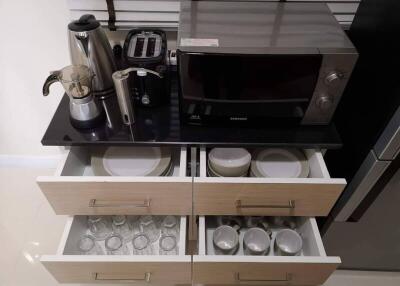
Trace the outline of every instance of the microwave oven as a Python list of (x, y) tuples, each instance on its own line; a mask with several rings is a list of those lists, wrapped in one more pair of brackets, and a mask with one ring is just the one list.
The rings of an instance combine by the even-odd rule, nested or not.
[(181, 122), (202, 125), (210, 124), (245, 123), (255, 124), (282, 123), (308, 125), (324, 125), (329, 124), (357, 60), (357, 51), (325, 3), (244, 2), (184, 1), (181, 4), (177, 49), (180, 109)]

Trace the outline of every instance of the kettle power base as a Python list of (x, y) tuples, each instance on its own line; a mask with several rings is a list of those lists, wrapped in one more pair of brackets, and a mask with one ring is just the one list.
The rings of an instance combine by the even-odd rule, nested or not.
[(106, 117), (104, 112), (101, 112), (99, 116), (90, 120), (83, 121), (77, 120), (73, 118), (70, 115), (70, 120), (71, 124), (74, 128), (81, 129), (94, 129), (97, 127), (104, 125)]

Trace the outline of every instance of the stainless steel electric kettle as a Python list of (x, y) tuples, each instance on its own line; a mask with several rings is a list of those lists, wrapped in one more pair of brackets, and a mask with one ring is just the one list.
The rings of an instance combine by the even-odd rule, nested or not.
[(100, 97), (103, 97), (108, 95), (114, 91), (114, 86), (112, 78), (113, 71), (116, 71), (116, 65), (110, 44), (104, 31), (94, 16), (88, 14), (80, 17), (80, 19), (72, 22), (68, 25), (68, 31), (69, 45), (71, 60), (73, 65), (84, 65), (89, 67), (95, 76), (93, 80), (93, 95)]

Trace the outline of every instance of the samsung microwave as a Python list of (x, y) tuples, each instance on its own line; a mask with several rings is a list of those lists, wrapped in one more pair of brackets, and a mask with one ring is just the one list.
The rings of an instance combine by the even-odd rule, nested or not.
[(326, 4), (319, 3), (241, 2), (183, 1), (181, 5), (177, 50), (180, 108), (181, 122), (193, 124), (221, 124), (238, 122), (251, 124), (284, 123), (308, 125), (320, 124), (329, 124), (342, 95), (358, 57), (356, 49), (334, 17)]

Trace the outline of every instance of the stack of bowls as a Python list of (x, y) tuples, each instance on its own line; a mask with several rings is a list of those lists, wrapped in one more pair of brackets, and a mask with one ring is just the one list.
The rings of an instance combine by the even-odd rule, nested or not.
[(243, 177), (247, 176), (251, 161), (251, 155), (246, 149), (242, 148), (214, 148), (209, 152), (208, 157), (208, 167), (207, 171), (209, 176), (214, 177)]

